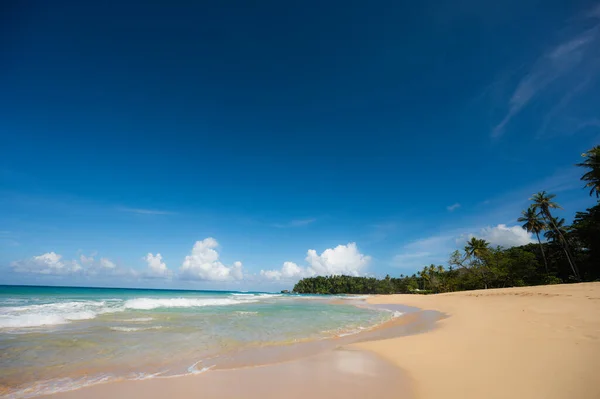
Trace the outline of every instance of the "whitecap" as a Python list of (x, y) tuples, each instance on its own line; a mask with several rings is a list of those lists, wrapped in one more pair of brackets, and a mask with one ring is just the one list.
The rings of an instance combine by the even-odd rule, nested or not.
[(245, 299), (221, 298), (134, 298), (126, 301), (124, 306), (128, 309), (145, 310), (150, 310), (158, 308), (187, 308), (194, 307), (217, 306), (225, 306), (255, 302), (257, 300)]
[(69, 302), (60, 302), (36, 305), (5, 307), (0, 308), (0, 328), (19, 328), (66, 324), (72, 321), (85, 320), (93, 319), (100, 314), (122, 311), (120, 304), (108, 304), (104, 301), (73, 301)]
[(138, 327), (130, 327), (114, 326), (109, 328), (112, 329), (110, 330), (121, 332), (135, 332), (139, 331), (152, 330), (160, 329), (163, 327), (161, 326)]

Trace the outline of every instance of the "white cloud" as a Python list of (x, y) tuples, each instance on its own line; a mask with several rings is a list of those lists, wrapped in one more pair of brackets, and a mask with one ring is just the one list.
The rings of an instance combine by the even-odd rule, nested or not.
[(535, 242), (531, 234), (521, 227), (519, 226), (514, 226), (510, 227), (504, 224), (500, 224), (494, 227), (487, 227), (482, 229), (479, 235), (475, 235), (479, 238), (485, 239), (487, 241), (493, 246), (499, 246), (507, 248), (524, 245)]
[(218, 242), (213, 238), (207, 238), (201, 241), (197, 241), (194, 246), (190, 255), (186, 257), (182, 265), (179, 270), (181, 278), (188, 279), (212, 281), (216, 281), (239, 280), (243, 278), (242, 266), (242, 262), (236, 262), (230, 267), (223, 264), (219, 259), (219, 253), (214, 249), (218, 247)]
[(317, 255), (316, 251), (312, 249), (308, 250), (306, 260), (310, 265), (310, 269), (312, 269), (316, 275), (339, 275), (343, 274), (357, 276), (362, 270), (369, 263), (371, 258), (360, 253), (355, 243), (350, 243), (347, 245), (339, 245), (332, 249), (325, 250), (321, 255)]
[(94, 261), (95, 261), (93, 256), (86, 256), (83, 254), (81, 254), (80, 257), (80, 261), (82, 265), (87, 266), (93, 265)]
[(11, 266), (15, 272), (22, 273), (28, 273), (52, 275), (69, 274), (78, 272), (83, 269), (76, 261), (63, 261), (62, 256), (54, 252), (50, 252), (25, 260), (12, 262)]
[(447, 210), (451, 212), (452, 212), (457, 209), (461, 207), (461, 204), (459, 203), (455, 203), (447, 207)]
[(116, 268), (116, 264), (110, 260), (106, 258), (101, 258), (100, 261), (100, 266), (107, 269), (114, 269)]
[(164, 263), (162, 259), (162, 255), (158, 252), (155, 256), (151, 253), (148, 253), (146, 257), (142, 258), (147, 262), (148, 268), (146, 276), (151, 277), (167, 277), (171, 274), (169, 269), (167, 268), (166, 263)]
[(360, 253), (355, 243), (350, 243), (347, 245), (339, 245), (332, 249), (327, 249), (319, 255), (314, 249), (309, 249), (305, 260), (310, 265), (306, 267), (302, 267), (292, 262), (285, 262), (280, 270), (261, 270), (260, 275), (268, 279), (275, 280), (289, 280), (320, 275), (347, 275), (358, 276), (370, 262), (371, 258)]
[(299, 279), (305, 277), (309, 277), (310, 273), (307, 269), (299, 266), (293, 262), (285, 262), (280, 270), (261, 270), (260, 275), (270, 280), (282, 280)]
[(79, 260), (65, 260), (61, 255), (54, 252), (50, 252), (27, 259), (12, 262), (11, 266), (15, 272), (24, 273), (54, 275), (71, 275), (76, 274), (82, 276), (110, 275), (119, 276), (125, 275), (132, 276), (136, 275), (135, 271), (122, 269), (117, 266), (114, 262), (107, 258), (101, 258), (97, 261), (93, 255), (87, 256), (83, 254), (79, 255)]

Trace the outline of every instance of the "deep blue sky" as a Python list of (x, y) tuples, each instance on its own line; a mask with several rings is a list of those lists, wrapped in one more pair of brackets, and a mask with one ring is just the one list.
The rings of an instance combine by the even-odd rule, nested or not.
[[(2, 5), (0, 24), (0, 283), (34, 283), (204, 288), (279, 288), (292, 284), (283, 277), (269, 280), (260, 270), (280, 269), (285, 261), (295, 262), (303, 272), (340, 270), (379, 275), (409, 273), (431, 262), (444, 263), (448, 254), (472, 233), (506, 245), (530, 239), (512, 228), (529, 195), (541, 188), (556, 192), (567, 218), (593, 203), (577, 180), (582, 172), (573, 167), (582, 152), (600, 141), (600, 4), (596, 1), (526, 1), (324, 2), (167, 2), (162, 6), (122, 1), (90, 2), (53, 0), (52, 4), (11, 2)], [(182, 267), (195, 242), (213, 236), (220, 246), (196, 251), (188, 278)], [(153, 272), (171, 277), (150, 279), (144, 255), (159, 253), (169, 272), (158, 266)], [(305, 260), (309, 248), (321, 252), (344, 245), (316, 260)], [(242, 261), (245, 278), (235, 281), (233, 261)], [(231, 274), (217, 282), (207, 281), (216, 268)], [(219, 251), (220, 261), (208, 255), (212, 249)], [(355, 242), (362, 257), (347, 244)]]

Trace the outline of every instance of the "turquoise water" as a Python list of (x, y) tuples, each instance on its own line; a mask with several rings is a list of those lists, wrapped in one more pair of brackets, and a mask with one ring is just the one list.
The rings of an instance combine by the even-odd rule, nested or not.
[(218, 364), (220, 358), (245, 350), (328, 338), (358, 332), (391, 319), (393, 313), (354, 306), (356, 299), (331, 302), (331, 298), (243, 292), (76, 288), (0, 286), (0, 395), (9, 398), (21, 398), (70, 389), (106, 380), (163, 377), (202, 372), (210, 365)]

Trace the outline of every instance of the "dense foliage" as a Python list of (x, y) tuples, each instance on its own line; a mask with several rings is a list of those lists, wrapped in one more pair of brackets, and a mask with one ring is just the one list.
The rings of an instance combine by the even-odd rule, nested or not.
[[(555, 195), (543, 191), (531, 197), (532, 204), (518, 220), (526, 230), (533, 234), (538, 243), (512, 248), (491, 247), (487, 241), (473, 236), (467, 243), (462, 252), (457, 250), (450, 255), (447, 268), (440, 265), (428, 265), (416, 274), (394, 278), (388, 275), (384, 278), (344, 276), (320, 276), (302, 279), (294, 287), (295, 293), (342, 294), (440, 293), (465, 290), (586, 281), (600, 280), (600, 202), (583, 212), (577, 212), (572, 225), (566, 225), (565, 220), (554, 217), (552, 211), (562, 208), (554, 201)], [(591, 189), (589, 194), (598, 198), (600, 194), (600, 145), (582, 155), (586, 158), (579, 166), (589, 169), (582, 178), (586, 188)], [(542, 242), (542, 236), (547, 240)]]

